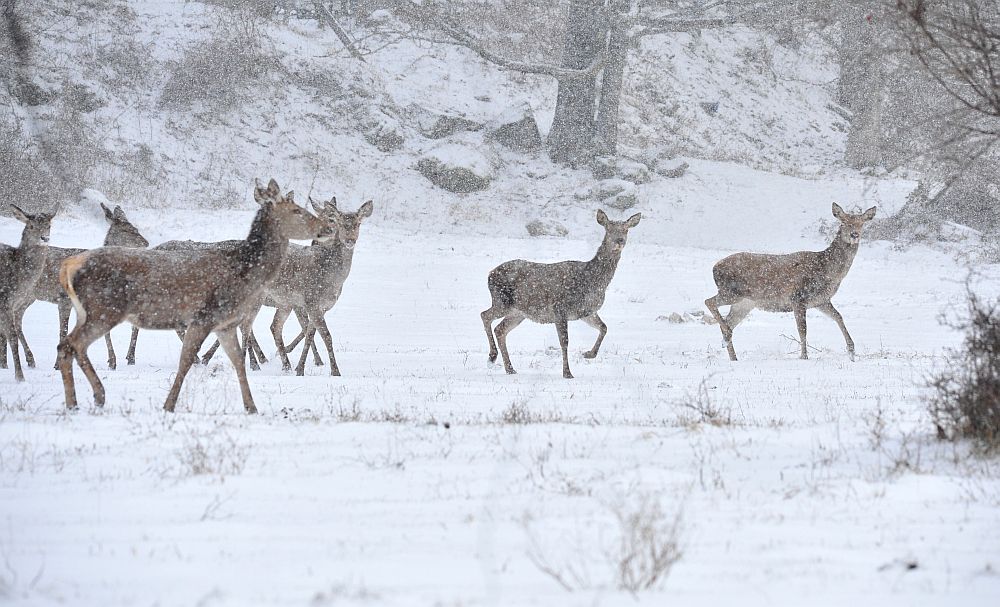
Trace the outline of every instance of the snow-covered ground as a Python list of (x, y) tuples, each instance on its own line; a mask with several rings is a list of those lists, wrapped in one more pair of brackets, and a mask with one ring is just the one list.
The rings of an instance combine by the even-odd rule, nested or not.
[[(810, 312), (811, 361), (797, 360), (792, 317), (756, 311), (735, 333), (740, 362), (728, 362), (716, 325), (665, 321), (672, 312), (696, 312), (713, 292), (711, 265), (733, 249), (788, 250), (825, 246), (815, 226), (829, 215), (829, 200), (857, 201), (872, 188), (851, 180), (808, 181), (693, 160), (691, 173), (652, 192), (627, 246), (602, 313), (610, 332), (596, 361), (580, 357), (596, 335), (581, 322), (570, 325), (574, 381), (563, 380), (554, 327), (524, 324), (509, 339), (516, 376), (486, 362), (487, 346), (478, 314), (489, 305), (485, 274), (499, 262), (516, 257), (544, 260), (591, 257), (602, 229), (581, 214), (569, 239), (518, 239), (406, 229), (383, 211), (365, 225), (343, 298), (328, 316), (344, 377), (330, 378), (325, 367), (307, 366), (307, 378), (284, 374), (273, 360), (249, 379), (262, 415), (244, 416), (235, 375), (221, 357), (189, 374), (175, 415), (160, 411), (180, 351), (173, 333), (142, 332), (136, 366), (107, 370), (100, 341), (90, 350), (108, 389), (108, 405), (66, 415), (54, 359), (56, 332), (54, 306), (38, 303), (27, 312), (24, 329), (40, 363), (21, 385), (5, 370), (0, 378), (0, 594), (14, 604), (312, 605), (343, 604), (470, 605), (650, 604), (995, 604), (1000, 592), (1000, 488), (995, 463), (935, 439), (921, 399), (927, 377), (961, 336), (937, 322), (942, 310), (961, 308), (967, 267), (948, 254), (920, 247), (899, 251), (885, 242), (865, 242), (836, 300), (858, 345), (859, 361), (850, 363), (836, 325)], [(683, 555), (665, 578), (636, 595), (621, 589), (619, 569), (632, 515), (653, 504), (661, 511), (656, 538), (678, 541)], [(246, 232), (252, 202), (242, 210), (166, 218), (157, 210), (131, 209), (135, 222), (155, 243), (170, 238), (225, 238)], [(105, 227), (82, 207), (54, 223), (53, 244), (97, 245)], [(978, 267), (977, 289), (995, 294), (1000, 267)], [(725, 212), (703, 199), (713, 192), (745, 201)], [(887, 181), (881, 205), (898, 205), (906, 188)], [(4, 220), (0, 239), (15, 243), (21, 225)], [(266, 313), (255, 326), (270, 356)], [(113, 332), (122, 362), (129, 328)], [(82, 403), (91, 399), (80, 371), (76, 371)]]

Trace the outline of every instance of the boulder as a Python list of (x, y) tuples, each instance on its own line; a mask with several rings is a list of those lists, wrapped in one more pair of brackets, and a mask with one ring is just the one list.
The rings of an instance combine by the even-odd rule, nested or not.
[(441, 139), (462, 132), (473, 132), (481, 130), (483, 126), (482, 124), (464, 117), (455, 115), (441, 115), (427, 114), (418, 119), (421, 133), (426, 137), (432, 139)]
[(634, 183), (621, 179), (605, 179), (597, 182), (593, 188), (592, 192), (594, 197), (600, 200), (607, 199), (625, 193), (634, 193), (636, 188)]
[(686, 162), (678, 159), (658, 159), (656, 163), (654, 171), (661, 176), (668, 178), (677, 178), (683, 176), (689, 166)]
[(446, 143), (428, 152), (417, 164), (418, 171), (437, 186), (454, 193), (467, 193), (487, 189), (494, 175), (493, 165), (485, 155), (473, 146), (461, 143)]
[(552, 220), (534, 219), (525, 226), (530, 237), (553, 236), (565, 236), (569, 234), (567, 228), (558, 222)]
[(503, 123), (490, 127), (488, 134), (488, 138), (514, 151), (525, 152), (541, 149), (542, 145), (542, 140), (538, 126), (533, 115), (529, 112), (525, 112), (519, 119)]
[(621, 178), (637, 184), (648, 183), (651, 178), (649, 168), (643, 163), (626, 158), (605, 156), (595, 158), (591, 165), (592, 174), (597, 179)]
[(406, 140), (401, 133), (402, 129), (397, 121), (384, 114), (380, 114), (369, 121), (365, 128), (364, 135), (366, 141), (378, 149), (383, 152), (390, 152), (399, 149)]

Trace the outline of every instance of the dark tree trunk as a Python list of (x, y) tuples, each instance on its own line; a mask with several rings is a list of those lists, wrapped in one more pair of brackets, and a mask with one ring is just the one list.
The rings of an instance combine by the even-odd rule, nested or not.
[(617, 152), (618, 134), (618, 118), (622, 85), (630, 40), (622, 19), (628, 10), (629, 0), (613, 0), (610, 5), (613, 21), (608, 35), (606, 60), (602, 76), (595, 131), (595, 151), (597, 155), (613, 155)]
[[(583, 76), (559, 79), (555, 114), (547, 142), (550, 158), (557, 162), (571, 162), (586, 161), (593, 157), (597, 85), (595, 73)], [(561, 67), (572, 69), (584, 69), (592, 65), (605, 46), (603, 0), (580, 0), (570, 4)]]

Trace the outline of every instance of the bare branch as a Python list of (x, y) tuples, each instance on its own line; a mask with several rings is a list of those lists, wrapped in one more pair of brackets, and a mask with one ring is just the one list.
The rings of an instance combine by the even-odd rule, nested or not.
[(515, 60), (487, 48), (469, 32), (460, 26), (428, 2), (417, 4), (408, 0), (389, 0), (390, 8), (401, 18), (439, 30), (446, 35), (456, 44), (469, 49), (485, 60), (502, 68), (526, 73), (547, 75), (557, 79), (572, 79), (593, 76), (603, 67), (604, 57), (600, 55), (587, 67), (580, 69), (565, 68), (545, 63), (530, 63)]
[(364, 58), (346, 32), (340, 25), (325, 5), (321, 2), (316, 2), (317, 11), (322, 19), (334, 32), (351, 55), (359, 61), (364, 62)]

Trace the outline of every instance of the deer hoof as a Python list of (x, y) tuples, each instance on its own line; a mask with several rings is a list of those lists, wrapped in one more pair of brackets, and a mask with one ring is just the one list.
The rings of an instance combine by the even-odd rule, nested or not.
[(593, 359), (596, 358), (597, 354), (596, 352), (591, 351), (587, 351), (582, 354), (583, 358), (589, 359)]
[(489, 355), (488, 356), (488, 360), (491, 364), (492, 363), (496, 362), (498, 356), (498, 352), (496, 351), (490, 351)]
[(516, 374), (517, 372), (511, 367), (506, 367), (505, 370), (506, 373), (510, 375)]
[(258, 414), (258, 410), (257, 409), (254, 405), (249, 405), (251, 406), (246, 407), (246, 413), (249, 415), (254, 415)]
[(571, 372), (567, 371), (564, 371), (563, 373), (563, 377), (566, 379), (574, 379), (574, 377)]

